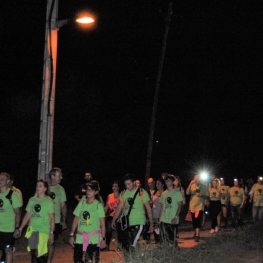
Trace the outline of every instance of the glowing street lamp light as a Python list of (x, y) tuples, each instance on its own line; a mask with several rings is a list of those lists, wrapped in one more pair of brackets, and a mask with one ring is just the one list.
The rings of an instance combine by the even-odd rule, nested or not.
[(76, 19), (76, 22), (83, 24), (90, 24), (95, 22), (95, 21), (92, 17), (88, 17), (87, 16), (83, 17)]
[[(53, 145), (54, 123), (55, 101), (56, 77), (57, 55), (58, 33), (59, 28), (69, 22), (69, 20), (58, 21), (58, 0), (47, 0), (46, 26), (45, 37), (44, 59), (42, 93), (41, 108), (40, 131), (39, 151), (38, 170), (38, 179), (43, 178), (48, 179), (48, 173), (52, 167), (53, 153)], [(84, 20), (85, 24), (94, 23), (94, 19), (89, 19), (87, 15)]]

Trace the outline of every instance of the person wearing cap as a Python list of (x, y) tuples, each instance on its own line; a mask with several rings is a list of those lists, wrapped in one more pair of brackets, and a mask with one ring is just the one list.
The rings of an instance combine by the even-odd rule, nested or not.
[(259, 175), (257, 178), (257, 183), (254, 184), (251, 190), (250, 196), (250, 200), (248, 201), (252, 202), (253, 199), (252, 215), (253, 219), (254, 222), (261, 221), (262, 223), (263, 219), (263, 175)]
[(232, 222), (232, 227), (235, 227), (236, 219), (239, 227), (241, 227), (243, 223), (243, 211), (244, 205), (246, 201), (246, 196), (244, 190), (240, 185), (239, 183), (239, 179), (235, 178), (234, 181), (234, 186), (229, 189), (230, 201), (231, 218)]
[[(67, 206), (66, 202), (67, 200), (65, 190), (60, 184), (60, 183), (63, 178), (61, 169), (57, 167), (54, 167), (50, 170), (49, 175), (49, 180), (50, 178), (49, 185), (49, 195), (52, 200), (53, 200), (54, 204), (55, 217), (55, 221), (54, 240), (56, 241), (63, 230), (67, 229), (66, 221), (67, 215)], [(55, 242), (51, 244), (49, 244), (48, 252), (49, 251), (48, 255), (48, 259), (47, 263), (51, 263), (54, 255), (55, 247)]]
[(224, 227), (227, 228), (228, 222), (228, 216), (229, 198), (229, 191), (230, 187), (226, 185), (225, 184), (225, 180), (222, 176), (220, 179), (220, 183), (219, 190), (221, 194), (221, 210), (222, 216), (224, 220)]
[(205, 206), (205, 200), (209, 200), (209, 191), (207, 186), (202, 183), (201, 183), (199, 175), (197, 175), (199, 174), (195, 175), (193, 180), (190, 183), (186, 190), (186, 195), (190, 195), (190, 199), (189, 208), (192, 217), (193, 227), (195, 229), (195, 233), (194, 238), (196, 242), (199, 242), (199, 237), (202, 221), (204, 208)]
[(178, 227), (179, 221), (179, 216), (181, 209), (183, 201), (183, 197), (181, 193), (181, 192), (174, 188), (174, 182), (175, 178), (172, 174), (168, 174), (165, 179), (165, 182), (167, 189), (162, 193), (160, 201), (161, 205), (160, 216), (160, 228), (161, 242), (167, 242), (173, 244), (177, 247), (177, 242), (176, 238), (177, 234), (176, 229)]

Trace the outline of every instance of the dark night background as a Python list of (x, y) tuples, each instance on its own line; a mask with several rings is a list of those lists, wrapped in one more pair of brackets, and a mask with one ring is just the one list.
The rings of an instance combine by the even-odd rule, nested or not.
[[(170, 26), (158, 104), (151, 173), (155, 178), (165, 171), (181, 176), (186, 183), (200, 167), (207, 167), (218, 176), (252, 178), (263, 172), (262, 79), (262, 4), (258, 1), (204, 1), (178, 0), (173, 2), (173, 16)], [(155, 84), (165, 24), (165, 18), (169, 1), (147, 0), (59, 0), (59, 20), (74, 16), (84, 6), (97, 14), (96, 28), (88, 32), (80, 29), (72, 22), (59, 30), (54, 146), (54, 166), (62, 167), (64, 178), (62, 183), (71, 198), (85, 171), (91, 167), (102, 188), (104, 194), (110, 192), (111, 182), (116, 178), (121, 179), (125, 173), (133, 171), (139, 179), (144, 180), (149, 129)], [(1, 0), (1, 55), (0, 118), (1, 122), (0, 143), (0, 170), (12, 173), (15, 178), (15, 185), (23, 191), (25, 196), (32, 196), (37, 178), (38, 152), (46, 8), (46, 0)]]

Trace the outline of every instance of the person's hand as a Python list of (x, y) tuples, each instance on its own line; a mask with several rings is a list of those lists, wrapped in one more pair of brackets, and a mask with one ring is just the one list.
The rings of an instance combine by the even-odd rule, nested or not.
[(74, 248), (75, 239), (74, 236), (70, 236), (69, 239), (69, 244)]
[(68, 229), (67, 228), (66, 222), (61, 222), (60, 225), (62, 226), (62, 230)]
[(177, 216), (176, 216), (172, 219), (171, 224), (178, 224), (179, 223), (178, 220), (179, 222), (179, 217)]
[(196, 183), (196, 180), (192, 180), (190, 183), (191, 186), (193, 184)]
[(48, 242), (51, 246), (54, 242), (54, 233), (50, 233), (49, 240)]
[(154, 231), (154, 226), (152, 225), (150, 225), (149, 229), (149, 233), (155, 232)]
[(18, 238), (21, 236), (21, 231), (19, 229), (15, 229), (13, 236), (13, 237)]
[(102, 249), (106, 248), (107, 247), (106, 240), (101, 240), (100, 247)]
[(111, 225), (112, 229), (116, 230), (114, 229), (116, 229), (116, 224), (115, 220), (112, 220)]

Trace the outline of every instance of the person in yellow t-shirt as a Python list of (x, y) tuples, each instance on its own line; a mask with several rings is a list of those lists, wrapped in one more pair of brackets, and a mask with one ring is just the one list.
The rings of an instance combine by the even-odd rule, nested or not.
[(250, 201), (251, 203), (253, 199), (252, 215), (253, 219), (254, 222), (261, 221), (262, 223), (263, 219), (263, 175), (259, 175), (257, 179), (257, 183), (253, 185), (250, 195)]
[(212, 186), (209, 193), (210, 203), (209, 207), (211, 218), (211, 228), (210, 233), (213, 233), (218, 232), (219, 228), (217, 221), (217, 217), (221, 210), (221, 200), (220, 202), (221, 197), (221, 193), (218, 189), (218, 179), (217, 181), (216, 179), (212, 181)]
[(243, 210), (246, 199), (246, 196), (244, 190), (240, 185), (239, 183), (239, 179), (235, 178), (234, 181), (234, 186), (229, 189), (230, 201), (231, 216), (232, 222), (232, 227), (235, 227), (236, 220), (237, 220), (238, 226), (241, 227), (243, 223)]
[(196, 242), (199, 242), (199, 235), (201, 227), (203, 215), (204, 208), (205, 204), (205, 200), (209, 200), (209, 194), (208, 187), (200, 182), (200, 179), (198, 174), (196, 175), (195, 175), (193, 180), (190, 183), (186, 190), (186, 195), (191, 195), (190, 198), (189, 210), (191, 211), (193, 226), (194, 230), (195, 228), (195, 233), (194, 238)]

